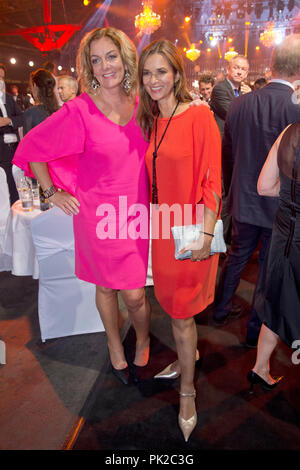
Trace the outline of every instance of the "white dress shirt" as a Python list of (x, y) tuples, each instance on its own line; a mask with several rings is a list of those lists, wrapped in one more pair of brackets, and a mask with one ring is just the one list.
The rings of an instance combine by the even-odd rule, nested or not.
[[(6, 133), (3, 135), (4, 141), (4, 143), (10, 144), (8, 143), (14, 143), (18, 141), (16, 134), (12, 133)], [(5, 93), (4, 93), (0, 91), (0, 108), (2, 112), (3, 117), (8, 117), (7, 112), (5, 105)]]

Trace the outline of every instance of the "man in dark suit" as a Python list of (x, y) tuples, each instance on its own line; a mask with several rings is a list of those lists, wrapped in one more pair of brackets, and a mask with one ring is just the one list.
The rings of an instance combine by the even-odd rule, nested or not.
[[(241, 272), (261, 241), (261, 247), (259, 253), (259, 271), (257, 280), (259, 284), (262, 263), (268, 251), (274, 216), (278, 203), (276, 198), (258, 196), (257, 189), (257, 180), (268, 153), (278, 136), (289, 123), (300, 121), (300, 106), (294, 103), (295, 96), (293, 82), (300, 79), (300, 33), (286, 38), (282, 44), (274, 49), (272, 57), (272, 74), (273, 78), (269, 84), (262, 88), (240, 97), (233, 101), (227, 114), (222, 145), (225, 165), (223, 172), (224, 181), (231, 181), (228, 196), (228, 211), (232, 216), (233, 225), (231, 247), (228, 258), (223, 266), (216, 295), (214, 318), (216, 323), (223, 324), (227, 321), (232, 305), (232, 298), (239, 283)], [(246, 344), (250, 346), (256, 346), (261, 324), (254, 307), (255, 297), (254, 293), (252, 310), (247, 329)]]
[(14, 84), (11, 88), (11, 93), (15, 102), (16, 102), (19, 108), (23, 111), (25, 110), (24, 101), (23, 96), (19, 94), (19, 90), (17, 86), (15, 85)]
[[(213, 112), (222, 137), (224, 132), (224, 126), (227, 113), (231, 103), (235, 98), (242, 94), (250, 92), (251, 88), (243, 82), (248, 77), (249, 63), (246, 57), (242, 55), (236, 55), (229, 63), (227, 69), (227, 77), (222, 81), (215, 85), (212, 91), (210, 105)], [(222, 212), (221, 216), (224, 226), (224, 237), (227, 244), (230, 244), (231, 238), (231, 218), (228, 214), (227, 207), (227, 203), (228, 185), (231, 181), (224, 181), (224, 176), (223, 174), (222, 185)], [(222, 153), (222, 163), (226, 157)]]
[(223, 137), (225, 119), (230, 105), (234, 98), (242, 94), (250, 92), (251, 88), (243, 82), (248, 77), (249, 63), (246, 57), (242, 55), (236, 55), (229, 63), (227, 69), (227, 77), (222, 81), (216, 84), (212, 90), (210, 106), (213, 112), (222, 137)]
[(19, 139), (18, 132), (18, 128), (23, 126), (23, 114), (11, 95), (5, 92), (5, 84), (4, 80), (5, 76), (5, 68), (3, 64), (0, 64), (0, 166), (4, 169), (6, 173), (10, 196), (10, 201), (12, 205), (19, 198), (18, 194), (12, 173), (12, 160), (18, 144)]

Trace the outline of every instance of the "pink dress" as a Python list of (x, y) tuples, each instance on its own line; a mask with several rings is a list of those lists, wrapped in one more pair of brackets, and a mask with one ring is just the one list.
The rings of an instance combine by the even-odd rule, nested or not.
[(28, 161), (47, 162), (50, 174), (55, 185), (73, 194), (80, 202), (79, 214), (73, 217), (75, 244), (75, 274), (81, 279), (104, 287), (116, 289), (134, 289), (144, 287), (146, 280), (149, 242), (148, 235), (148, 216), (149, 196), (148, 181), (145, 164), (145, 153), (148, 146), (135, 119), (137, 103), (131, 120), (124, 126), (117, 125), (104, 116), (87, 94), (84, 93), (68, 103), (27, 134), (21, 141), (14, 156), (13, 163), (22, 168), (28, 176), (33, 176)]

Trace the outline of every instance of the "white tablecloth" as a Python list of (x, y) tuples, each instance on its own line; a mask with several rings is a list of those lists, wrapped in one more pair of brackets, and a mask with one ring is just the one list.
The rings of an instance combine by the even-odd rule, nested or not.
[(31, 211), (23, 211), (21, 200), (17, 200), (11, 207), (6, 227), (4, 238), (3, 252), (10, 257), (11, 261), (9, 269), (12, 273), (12, 274), (20, 276), (30, 275), (35, 279), (39, 279), (39, 270), (31, 233), (31, 220), (39, 215), (41, 211), (37, 206)]

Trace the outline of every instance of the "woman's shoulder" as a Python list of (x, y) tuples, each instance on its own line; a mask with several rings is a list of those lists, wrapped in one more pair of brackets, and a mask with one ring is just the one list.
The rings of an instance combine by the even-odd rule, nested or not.
[(45, 113), (44, 107), (41, 105), (36, 105), (29, 108), (24, 111), (24, 116), (28, 116), (41, 114), (44, 110)]
[(34, 121), (35, 122), (39, 122), (47, 118), (48, 116), (48, 114), (44, 106), (42, 105), (35, 105), (37, 106), (33, 106), (24, 111), (24, 119), (27, 120), (29, 119)]
[(204, 104), (193, 104), (193, 102), (191, 102), (182, 114), (185, 118), (187, 120), (192, 124), (195, 123), (200, 123), (200, 121), (203, 127), (203, 123), (208, 122), (211, 118), (213, 116), (212, 112), (208, 106)]

